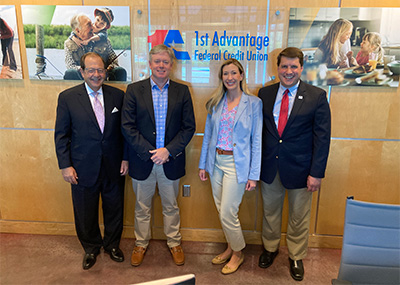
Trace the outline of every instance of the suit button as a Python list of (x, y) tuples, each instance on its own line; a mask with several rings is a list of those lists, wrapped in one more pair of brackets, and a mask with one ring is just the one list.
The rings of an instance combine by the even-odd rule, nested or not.
[(278, 159), (278, 155), (277, 154), (276, 159)]
[(279, 143), (282, 143), (284, 141), (280, 140), (279, 139)]
[(156, 132), (153, 132), (153, 135), (156, 135)]

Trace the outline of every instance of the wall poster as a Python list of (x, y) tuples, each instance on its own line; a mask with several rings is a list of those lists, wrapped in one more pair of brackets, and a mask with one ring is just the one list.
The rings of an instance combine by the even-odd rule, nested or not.
[(49, 80), (81, 80), (79, 60), (84, 53), (91, 51), (99, 53), (105, 61), (108, 68), (107, 80), (114, 81), (131, 81), (131, 39), (129, 7), (121, 6), (59, 6), (54, 5), (40, 6), (22, 5), (22, 17), (24, 28), (29, 74), (30, 79)]
[(399, 83), (400, 63), (400, 34), (398, 30), (398, 22), (400, 18), (400, 8), (291, 8), (288, 38), (288, 46), (293, 46), (301, 48), (305, 55), (304, 69), (302, 79), (315, 85), (352, 86), (398, 87)]
[(17, 26), (15, 6), (13, 5), (0, 5), (0, 33), (2, 56), (0, 64), (0, 79), (22, 79), (21, 61), (19, 43), (19, 39)]

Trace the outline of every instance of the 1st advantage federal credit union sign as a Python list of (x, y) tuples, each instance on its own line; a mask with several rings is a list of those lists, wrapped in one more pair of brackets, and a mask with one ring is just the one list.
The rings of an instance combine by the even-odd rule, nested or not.
[[(268, 54), (261, 51), (269, 45), (269, 36), (255, 36), (248, 33), (245, 35), (228, 35), (226, 29), (222, 32), (215, 31), (212, 33), (201, 33), (198, 31), (194, 31), (194, 43), (196, 48), (193, 51), (191, 56), (188, 51), (179, 51), (175, 48), (175, 44), (184, 44), (184, 41), (179, 30), (156, 30), (154, 34), (148, 37), (148, 42), (154, 46), (159, 44), (163, 44), (173, 48), (175, 55), (178, 60), (218, 61), (221, 60), (226, 60), (230, 58), (234, 58), (238, 60), (257, 61), (268, 61)], [(242, 47), (255, 47), (256, 51), (251, 50), (243, 51), (240, 48)], [(212, 52), (206, 48), (218, 47), (218, 51)], [(238, 47), (238, 49), (235, 51), (230, 47)], [(199, 49), (204, 47), (204, 51)]]

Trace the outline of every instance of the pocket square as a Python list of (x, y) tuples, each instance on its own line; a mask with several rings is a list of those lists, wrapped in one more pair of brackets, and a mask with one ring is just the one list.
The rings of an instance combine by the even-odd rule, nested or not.
[(112, 113), (118, 112), (119, 111), (115, 106), (114, 109), (113, 108)]

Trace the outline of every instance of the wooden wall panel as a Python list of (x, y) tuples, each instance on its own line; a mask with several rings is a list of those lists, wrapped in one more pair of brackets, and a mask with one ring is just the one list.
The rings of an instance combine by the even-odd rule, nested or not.
[(341, 7), (399, 7), (399, 2), (395, 0), (382, 0), (378, 1), (372, 0), (342, 0), (341, 3)]
[[(53, 144), (53, 131), (58, 93), (76, 84), (70, 81), (45, 82), (28, 79), (27, 61), (21, 14), (21, 5), (48, 5), (44, 0), (24, 1), (18, 0), (1, 4), (16, 6), (23, 73), (24, 80), (1, 80), (0, 85), (0, 168), (1, 178), (0, 201), (0, 231), (51, 234), (75, 234), (69, 184), (64, 182), (58, 169)], [(386, 203), (400, 203), (400, 166), (399, 89), (349, 88), (335, 88), (331, 89), (330, 99), (332, 114), (332, 144), (328, 167), (321, 191), (313, 195), (310, 235), (310, 246), (340, 247), (344, 212), (345, 197), (350, 194), (361, 200)], [(101, 6), (129, 6), (131, 15), (132, 57), (132, 77), (134, 81), (145, 78), (149, 75), (148, 58), (146, 48), (150, 21), (152, 33), (155, 29), (176, 29), (187, 31), (209, 29), (211, 23), (218, 23), (227, 30), (249, 30), (253, 33), (268, 34), (271, 43), (268, 49), (269, 59), (265, 67), (266, 73), (255, 73), (256, 63), (247, 64), (249, 86), (254, 95), (262, 85), (257, 76), (265, 76), (265, 85), (277, 82), (276, 56), (287, 44), (289, 12), (291, 7), (400, 7), (398, 0), (384, 0), (379, 2), (368, 0), (327, 0), (322, 3), (318, 0), (304, 0), (236, 1), (164, 0), (150, 1), (150, 8), (146, 0), (124, 1), (103, 0)], [(182, 197), (181, 191), (178, 200), (180, 205), (182, 233), (184, 240), (224, 241), (209, 182), (201, 182), (198, 177), (198, 163), (206, 116), (204, 105), (218, 84), (217, 76), (220, 62), (210, 64), (210, 83), (206, 84), (192, 82), (191, 74), (184, 74), (181, 68), (175, 68), (174, 78), (188, 84), (192, 95), (195, 110), (197, 135), (193, 138), (187, 150), (187, 175), (181, 179), (181, 184), (191, 184), (191, 197)], [(259, 189), (244, 195), (239, 214), (247, 242), (260, 244), (262, 224), (262, 200)], [(125, 191), (124, 237), (133, 237), (135, 196), (132, 189), (131, 179), (127, 177)], [(164, 238), (160, 198), (156, 194), (153, 211), (153, 238)], [(52, 1), (57, 5), (88, 5), (99, 6), (99, 1), (74, 1)], [(282, 231), (282, 245), (285, 237), (287, 218), (287, 201), (285, 201)], [(188, 70), (194, 64), (188, 61), (179, 63)], [(228, 15), (220, 12), (227, 7), (236, 13)], [(128, 84), (111, 84), (125, 91)], [(193, 46), (187, 40), (188, 50)]]
[(343, 138), (391, 139), (400, 139), (400, 127), (399, 129), (400, 116), (399, 112), (400, 108), (400, 101), (399, 97), (400, 93), (400, 88), (366, 88), (355, 87), (351, 88), (333, 88), (330, 104), (332, 111), (332, 137)]
[(69, 222), (73, 221), (73, 215), (71, 210), (72, 204), (70, 192), (70, 188), (67, 183), (63, 183), (63, 179), (58, 169), (54, 151), (53, 138), (54, 132), (50, 131), (41, 131), (1, 130), (0, 149), (5, 150), (0, 152), (0, 172), (2, 177), (0, 201), (2, 219), (11, 220)]
[(400, 145), (398, 141), (332, 140), (332, 143), (326, 178), (323, 181), (318, 208), (318, 217), (316, 226), (318, 234), (325, 235), (342, 235), (344, 218), (346, 197), (353, 196), (358, 200), (380, 203), (393, 204), (400, 204), (400, 160), (399, 156), (400, 150)]

